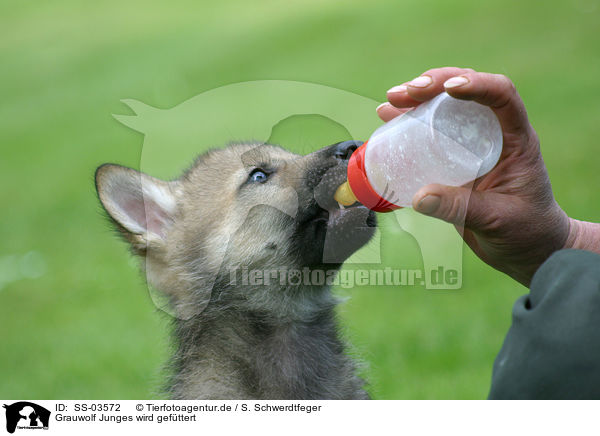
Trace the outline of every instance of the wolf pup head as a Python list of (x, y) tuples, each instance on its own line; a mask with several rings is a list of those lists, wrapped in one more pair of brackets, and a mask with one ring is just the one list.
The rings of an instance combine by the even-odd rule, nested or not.
[[(210, 151), (198, 157), (192, 167), (176, 180), (164, 181), (122, 166), (106, 164), (96, 170), (96, 187), (102, 205), (135, 253), (144, 258), (147, 278), (151, 284), (169, 296), (178, 316), (186, 318), (208, 308), (215, 308), (220, 305), (258, 305), (290, 298), (279, 286), (244, 287), (244, 296), (235, 292), (241, 279), (239, 271), (295, 271), (320, 269), (326, 273), (335, 272), (350, 255), (365, 244), (374, 233), (375, 221), (374, 214), (359, 204), (346, 208), (341, 207), (333, 198), (336, 188), (345, 181), (348, 158), (361, 142), (347, 141), (327, 147), (305, 156), (295, 154), (273, 145), (255, 144), (235, 144), (223, 149)], [(303, 282), (295, 285), (297, 293), (321, 292), (322, 287)], [(281, 282), (281, 277), (272, 277), (275, 283)]]

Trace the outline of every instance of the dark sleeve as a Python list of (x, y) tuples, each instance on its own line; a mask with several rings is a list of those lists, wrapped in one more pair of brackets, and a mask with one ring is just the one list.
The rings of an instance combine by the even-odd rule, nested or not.
[(550, 257), (536, 272), (532, 281), (529, 294), (518, 299), (513, 308), (512, 324), (494, 364), (489, 399), (600, 399), (600, 255), (580, 250), (561, 250)]

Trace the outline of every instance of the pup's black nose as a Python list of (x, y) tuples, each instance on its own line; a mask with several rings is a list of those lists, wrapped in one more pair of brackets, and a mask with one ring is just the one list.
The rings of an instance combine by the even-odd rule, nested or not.
[(341, 160), (348, 160), (352, 154), (357, 148), (363, 144), (363, 141), (355, 141), (345, 141), (335, 145), (334, 148), (334, 157), (335, 157)]

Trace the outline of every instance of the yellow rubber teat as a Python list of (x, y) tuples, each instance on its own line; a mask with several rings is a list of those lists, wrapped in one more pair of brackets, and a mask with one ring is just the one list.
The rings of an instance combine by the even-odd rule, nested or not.
[(349, 206), (358, 201), (351, 189), (348, 180), (341, 185), (337, 189), (335, 193), (334, 198), (338, 203), (344, 206)]

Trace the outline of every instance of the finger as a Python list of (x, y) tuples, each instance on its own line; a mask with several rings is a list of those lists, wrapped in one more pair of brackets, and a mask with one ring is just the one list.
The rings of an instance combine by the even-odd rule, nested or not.
[[(490, 107), (497, 115), (504, 133), (519, 135), (529, 137), (531, 129), (524, 104), (511, 80), (505, 76), (499, 74), (481, 73), (472, 71), (449, 79), (445, 83), (445, 90), (451, 95), (457, 98), (472, 100)], [(526, 145), (527, 141), (522, 142)]]
[(398, 108), (414, 107), (421, 103), (421, 102), (414, 99), (409, 95), (407, 91), (408, 89), (406, 83), (401, 85), (392, 87), (387, 91), (386, 96), (389, 102), (394, 106)]
[(408, 95), (414, 100), (421, 102), (429, 100), (444, 91), (444, 82), (450, 78), (459, 75), (467, 73), (474, 70), (454, 67), (444, 67), (442, 68), (430, 69), (406, 84)]
[(485, 228), (487, 224), (493, 220), (491, 217), (492, 210), (485, 197), (481, 192), (476, 191), (463, 187), (454, 187), (436, 184), (431, 184), (420, 189), (413, 197), (413, 208), (420, 213), (440, 219), (450, 223), (477, 231)]
[(397, 108), (393, 106), (389, 103), (383, 103), (376, 108), (377, 115), (385, 122), (389, 121), (396, 117), (405, 113), (413, 108)]

